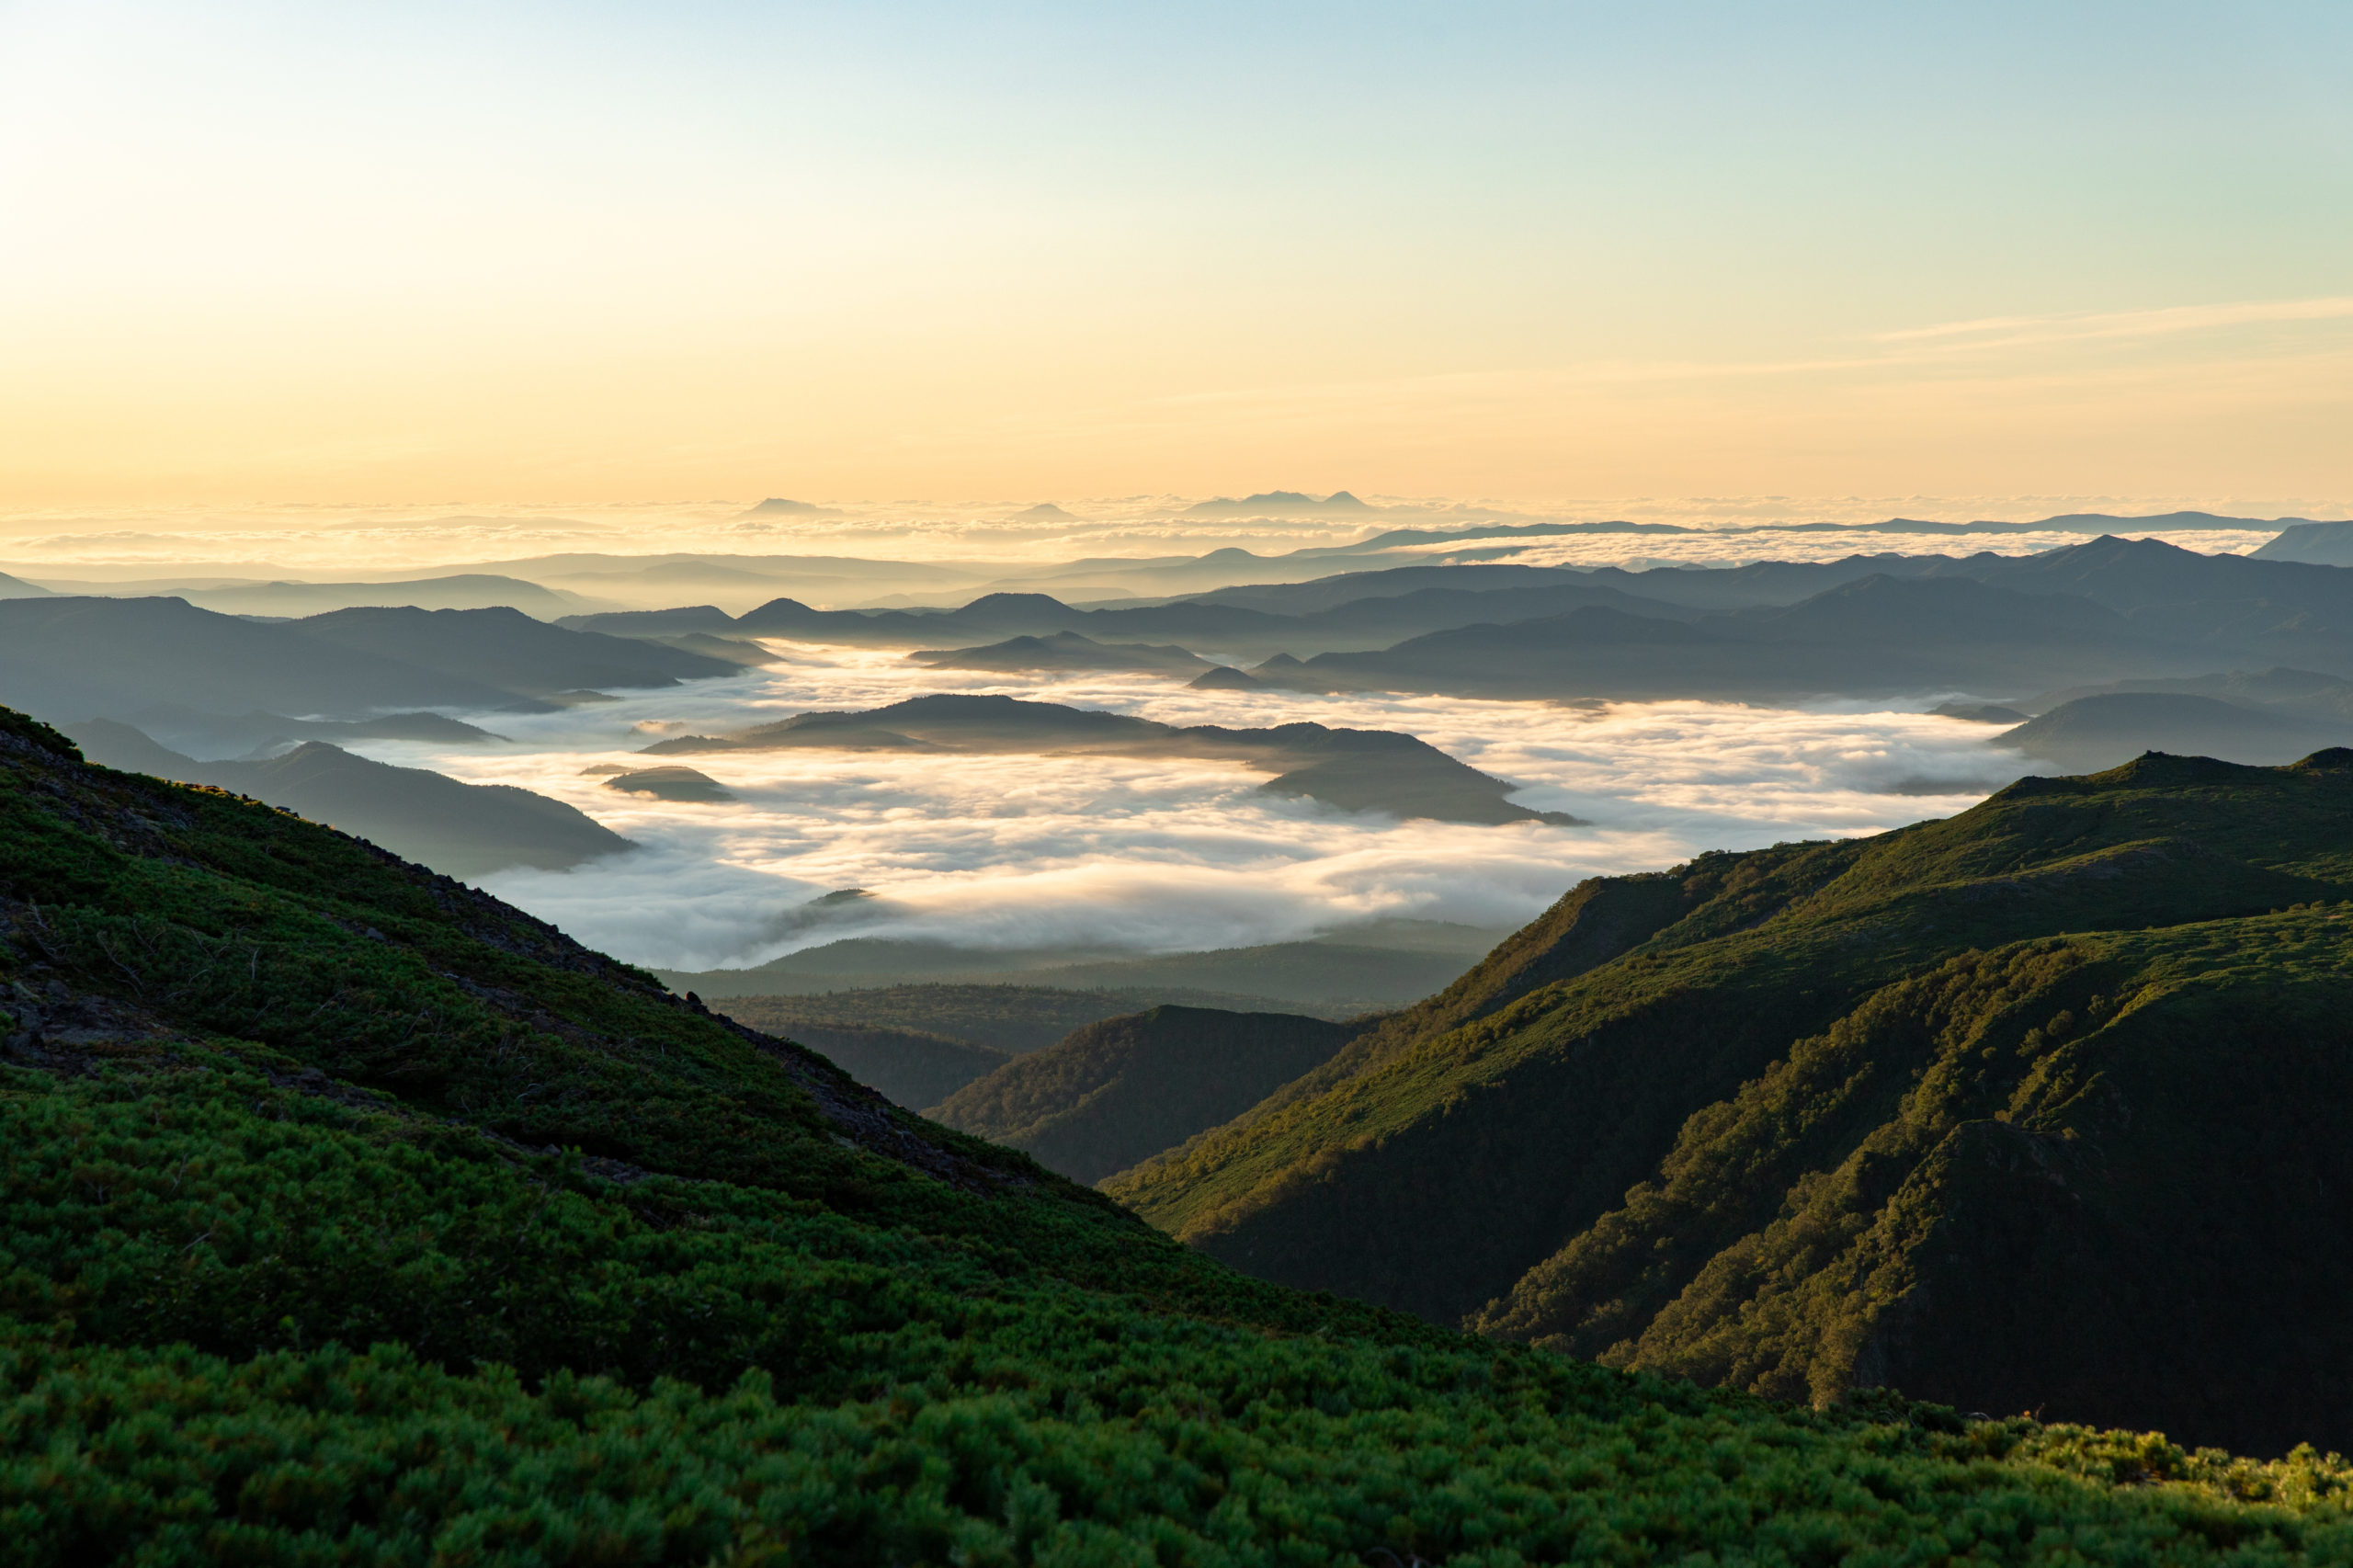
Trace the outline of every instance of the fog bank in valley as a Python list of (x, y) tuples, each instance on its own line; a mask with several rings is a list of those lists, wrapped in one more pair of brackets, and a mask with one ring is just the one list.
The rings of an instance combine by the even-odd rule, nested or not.
[[(369, 753), (478, 781), (519, 784), (573, 804), (646, 848), (566, 872), (512, 871), (489, 880), (491, 889), (600, 948), (643, 964), (686, 969), (750, 964), (847, 936), (927, 938), (983, 949), (1080, 945), (1147, 954), (1290, 940), (1377, 918), (1440, 920), (1497, 928), (1520, 924), (1584, 876), (1665, 866), (1699, 851), (1870, 832), (1963, 808), (2021, 768), (1984, 745), (1988, 727), (1878, 707), (1813, 710), (1687, 702), (1580, 706), (1275, 692), (1201, 692), (1133, 675), (1027, 678), (922, 669), (887, 653), (773, 642), (787, 662), (743, 676), (535, 718), (500, 717), (513, 746), (446, 750), (381, 742)], [(1221, 762), (1143, 758), (800, 751), (698, 757), (734, 801), (705, 804), (615, 793), (593, 769), (631, 765), (637, 748), (669, 735), (742, 726), (812, 709), (861, 710), (932, 690), (991, 691), (1179, 722), (1255, 727), (1298, 722), (1407, 732), (1521, 788), (1515, 801), (1594, 824), (1472, 826), (1355, 814), (1258, 790), (1264, 776)], [(812, 903), (852, 888), (872, 896)]]

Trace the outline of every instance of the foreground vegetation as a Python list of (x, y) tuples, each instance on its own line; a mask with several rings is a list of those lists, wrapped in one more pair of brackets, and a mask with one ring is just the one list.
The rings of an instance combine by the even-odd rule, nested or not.
[(0, 1116), (0, 1534), (10, 1563), (710, 1563), (1500, 1564), (1552, 1561), (2314, 1562), (2353, 1560), (2353, 1472), (2331, 1456), (2253, 1463), (2139, 1436), (1983, 1419), (1876, 1395), (1817, 1412), (1462, 1335), (1376, 1309), (1256, 1282), (1188, 1251), (1024, 1158), (900, 1113), (807, 1053), (712, 1017), (495, 902), (251, 801), (91, 770), (39, 726), (0, 715), (0, 909), (6, 937)]

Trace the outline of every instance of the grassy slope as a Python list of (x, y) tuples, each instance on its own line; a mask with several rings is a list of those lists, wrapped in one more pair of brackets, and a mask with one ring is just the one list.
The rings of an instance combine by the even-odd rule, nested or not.
[(712, 1019), (514, 911), (329, 833), (244, 801), (81, 767), (51, 735), (0, 713), (0, 869), (8, 1028), (0, 1081), (0, 1532), (12, 1562), (551, 1563), (572, 1562), (1336, 1563), (1387, 1552), (1481, 1565), (1736, 1552), (1748, 1562), (2338, 1560), (2353, 1553), (2347, 1469), (2307, 1453), (2270, 1466), (2183, 1451), (2159, 1439), (1989, 1421), (1882, 1399), (1822, 1414), (1595, 1367), (1247, 1280), (1176, 1246), (1025, 1160), (893, 1112), (810, 1055)]
[(1733, 1096), (1803, 1041), (1829, 1030), (1883, 987), (1927, 971), (1959, 954), (2053, 933), (2135, 930), (2254, 915), (2353, 891), (2353, 759), (2335, 753), (2319, 767), (2262, 771), (2181, 759), (2150, 759), (2089, 780), (2027, 780), (1960, 817), (1855, 842), (1699, 858), (1679, 872), (1680, 915), (1627, 952), (1445, 1032), (1408, 1036), (1315, 1094), (1267, 1110), (1110, 1187), (1152, 1219), (1212, 1253), (1272, 1278), (1345, 1291), (1443, 1319), (1473, 1310), (1625, 1203), (1627, 1190), (1656, 1175), (1688, 1117)]

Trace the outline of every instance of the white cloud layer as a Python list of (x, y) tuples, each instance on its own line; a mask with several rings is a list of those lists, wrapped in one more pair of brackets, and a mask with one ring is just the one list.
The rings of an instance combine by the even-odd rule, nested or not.
[[(2019, 770), (1984, 745), (1992, 730), (1913, 711), (1784, 710), (1697, 702), (1578, 706), (1401, 697), (1197, 692), (1146, 677), (958, 677), (906, 665), (891, 653), (774, 642), (791, 662), (742, 676), (542, 717), (480, 716), (516, 744), (465, 751), (371, 744), (370, 754), (483, 782), (516, 783), (569, 801), (647, 847), (566, 872), (510, 871), (486, 885), (592, 944), (636, 962), (682, 969), (748, 964), (850, 934), (938, 938), (985, 949), (1080, 945), (1142, 953), (1191, 950), (1305, 937), (1372, 917), (1405, 917), (1505, 926), (1525, 921), (1586, 875), (1664, 867), (1701, 849), (1866, 833), (1958, 810)], [(631, 760), (648, 722), (733, 728), (813, 708), (860, 709), (939, 689), (995, 691), (1180, 722), (1256, 726), (1299, 721), (1409, 732), (1523, 788), (1516, 800), (1591, 820), (1590, 828), (1406, 823), (1256, 792), (1263, 777), (1229, 764), (1166, 759), (791, 751), (686, 757), (739, 797), (730, 805), (679, 804), (614, 793), (584, 768)], [(851, 886), (878, 895), (812, 910), (809, 900)]]

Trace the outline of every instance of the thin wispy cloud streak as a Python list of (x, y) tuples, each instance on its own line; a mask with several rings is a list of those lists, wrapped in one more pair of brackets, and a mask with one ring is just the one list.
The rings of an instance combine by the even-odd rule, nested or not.
[(1968, 348), (1984, 349), (2106, 338), (2152, 337), (2245, 325), (2353, 318), (2353, 296), (2329, 296), (2304, 300), (2238, 301), (2129, 312), (2033, 316), (2012, 316), (1949, 323), (1876, 334), (1873, 340), (1884, 343), (1909, 343), (1967, 338)]

